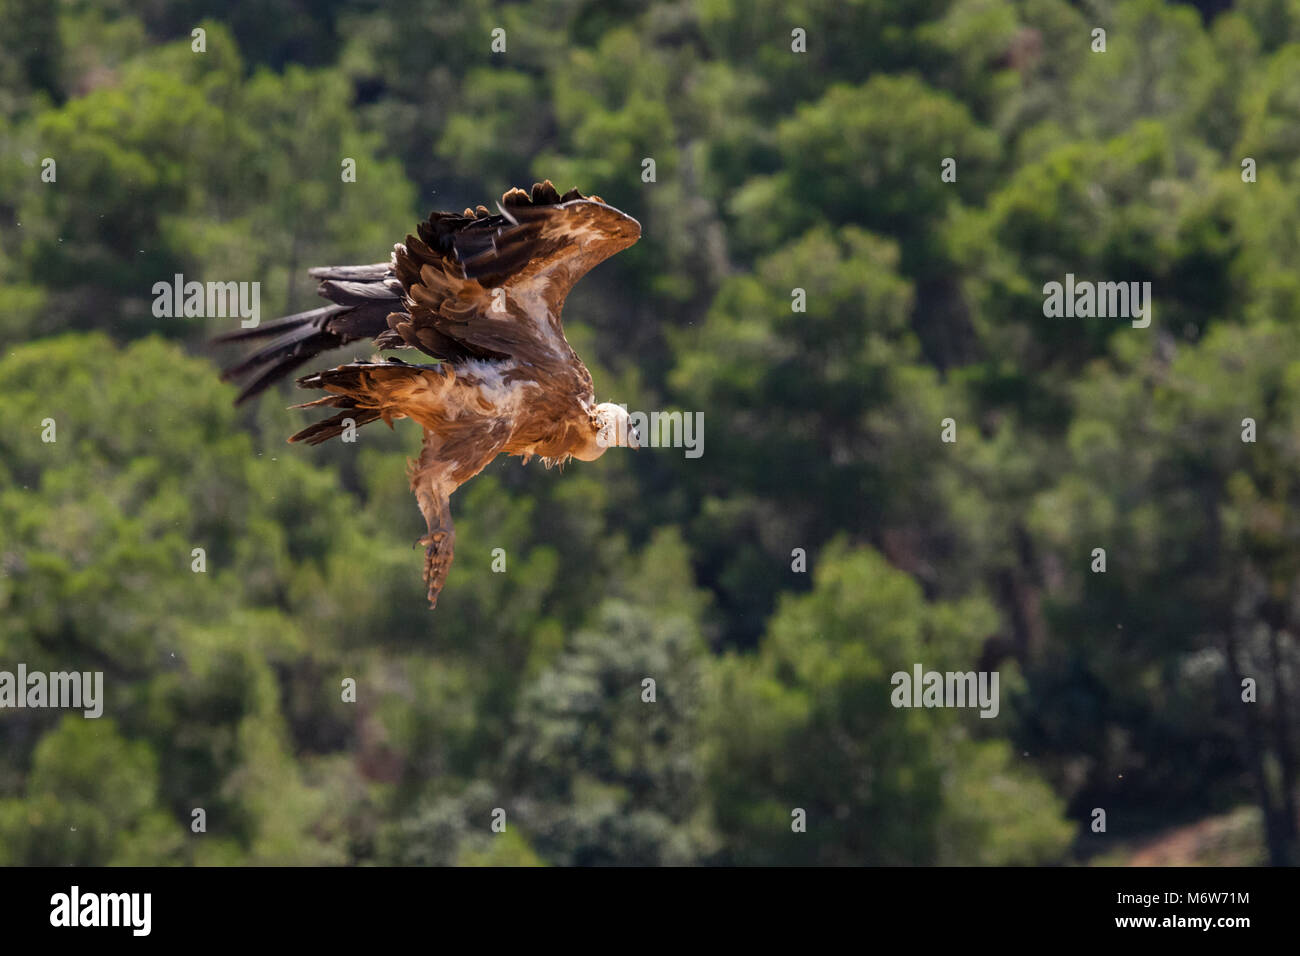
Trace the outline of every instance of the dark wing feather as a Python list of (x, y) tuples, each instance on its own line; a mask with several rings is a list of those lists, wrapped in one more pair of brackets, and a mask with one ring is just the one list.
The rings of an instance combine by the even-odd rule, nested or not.
[(531, 194), (516, 188), (503, 195), (498, 216), (481, 206), (458, 213), (433, 213), (404, 244), (396, 245), (391, 264), (322, 267), (309, 272), (321, 281), (317, 291), (332, 304), (217, 338), (218, 343), (272, 340), (222, 372), (222, 380), (245, 379), (237, 404), (247, 400), (319, 354), (368, 338), (379, 348), (414, 348), (445, 361), (515, 357), (534, 365), (573, 360), (560, 324), (560, 312), (569, 290), (590, 268), (639, 239), (639, 223), (596, 197), (585, 197), (575, 189), (561, 196), (550, 182), (534, 184)]
[(434, 213), (394, 253), (395, 272), (407, 291), (407, 317), (396, 317), (395, 330), (405, 338), (419, 337), (424, 329), (457, 343), (470, 354), (482, 357), (511, 356), (535, 364), (571, 358), (559, 318), (567, 294), (578, 280), (601, 261), (634, 243), (641, 236), (638, 221), (594, 197), (586, 198), (575, 190), (561, 197), (549, 182), (534, 185), (532, 196), (517, 188), (503, 195), (500, 216)]
[(276, 381), (318, 355), (358, 340), (380, 338), (389, 332), (388, 315), (395, 309), (401, 309), (402, 287), (387, 264), (368, 266), (313, 269), (311, 274), (324, 278), (317, 290), (333, 304), (217, 337), (215, 343), (242, 342), (271, 338), (270, 342), (240, 361), (222, 370), (224, 381), (247, 379), (235, 403), (241, 403), (259, 394)]

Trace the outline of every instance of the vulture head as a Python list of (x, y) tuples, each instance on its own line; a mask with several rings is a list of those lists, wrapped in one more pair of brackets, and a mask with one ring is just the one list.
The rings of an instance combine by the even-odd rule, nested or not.
[(626, 447), (635, 449), (641, 447), (639, 431), (631, 424), (629, 414), (624, 407), (611, 403), (600, 403), (592, 412), (593, 429), (591, 438), (586, 447), (574, 453), (574, 457), (582, 461), (595, 461), (610, 447)]

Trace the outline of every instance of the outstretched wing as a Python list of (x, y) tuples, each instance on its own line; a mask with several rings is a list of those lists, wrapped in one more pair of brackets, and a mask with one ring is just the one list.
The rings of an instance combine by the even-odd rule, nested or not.
[(393, 253), (396, 274), (406, 291), (406, 318), (394, 315), (391, 326), (405, 341), (417, 341), (433, 355), (450, 346), (477, 358), (513, 357), (533, 365), (572, 360), (572, 352), (564, 338), (560, 318), (563, 303), (574, 284), (594, 266), (638, 240), (640, 223), (596, 197), (585, 198), (575, 189), (561, 197), (549, 181), (534, 185), (531, 195), (515, 188), (503, 195), (499, 215), (491, 216), (483, 206), (460, 214), (435, 213)]
[(561, 197), (549, 181), (534, 185), (531, 194), (515, 188), (503, 195), (498, 216), (481, 207), (461, 213), (433, 213), (418, 229), (420, 235), (395, 246), (392, 264), (328, 267), (309, 270), (321, 281), (318, 292), (332, 304), (220, 337), (215, 342), (271, 340), (252, 354), (223, 371), (223, 380), (248, 379), (236, 402), (244, 402), (317, 355), (362, 339), (372, 339), (377, 348), (416, 348), (442, 361), (515, 355), (533, 365), (572, 357), (560, 327), (560, 311), (570, 288), (593, 266), (636, 241), (641, 232), (637, 221), (593, 196), (587, 199), (575, 189)]

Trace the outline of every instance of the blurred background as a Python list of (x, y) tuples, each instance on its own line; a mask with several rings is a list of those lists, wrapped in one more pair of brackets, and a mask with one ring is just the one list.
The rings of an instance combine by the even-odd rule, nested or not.
[[(34, 709), (0, 711), (0, 864), (1256, 864), (1297, 862), (1297, 576), (1300, 572), (1300, 1), (1079, 3), (1062, 0), (531, 0), (524, 2), (272, 0), (213, 6), (196, 0), (0, 1), (0, 669), (104, 671), (104, 717)], [(637, 409), (704, 412), (704, 456), (661, 447), (550, 471), (502, 457), (456, 495), (457, 559), (436, 612), (427, 611), (415, 541), (425, 530), (403, 472), (420, 439), (412, 423), (364, 428), (353, 445), (287, 446), (284, 438), (318, 416), (285, 407), (310, 397), (286, 385), (237, 410), (207, 339), (238, 321), (153, 317), (157, 281), (260, 281), (263, 321), (316, 304), (309, 266), (382, 261), (428, 211), (484, 203), (543, 178), (601, 196), (643, 222), (644, 238), (579, 284), (564, 312), (570, 340), (592, 369), (598, 397)], [(890, 674), (914, 666), (1001, 673), (1001, 713), (891, 707)], [(1154, 322), (1043, 317), (1043, 285), (1065, 277), (1153, 283)], [(315, 362), (320, 367), (371, 354), (361, 345)]]

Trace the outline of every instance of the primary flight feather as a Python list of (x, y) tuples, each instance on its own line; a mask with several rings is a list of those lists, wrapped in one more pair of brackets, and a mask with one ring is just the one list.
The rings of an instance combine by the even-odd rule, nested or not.
[(409, 418), (423, 426), (423, 447), (409, 468), (410, 483), (427, 525), (424, 575), (433, 608), (452, 562), (455, 534), (449, 508), (450, 495), (500, 454), (542, 458), (549, 466), (571, 458), (594, 461), (610, 446), (639, 447), (622, 406), (596, 403), (591, 376), (564, 336), (560, 315), (568, 291), (593, 266), (638, 241), (640, 223), (594, 196), (585, 197), (575, 189), (561, 196), (549, 181), (533, 185), (531, 194), (515, 187), (503, 195), (495, 216), (482, 206), (459, 213), (435, 212), (393, 250), (390, 263), (311, 269), (330, 305), (220, 337), (221, 342), (272, 339), (268, 344), (223, 372), (223, 379), (246, 382), (235, 402), (247, 400), (322, 352), (367, 338), (381, 349), (416, 349), (438, 360), (438, 364), (411, 364), (398, 360), (351, 363), (298, 378), (298, 385), (329, 393), (300, 407), (327, 406), (341, 411), (298, 432), (289, 441), (317, 444), (343, 433), (347, 425)]

